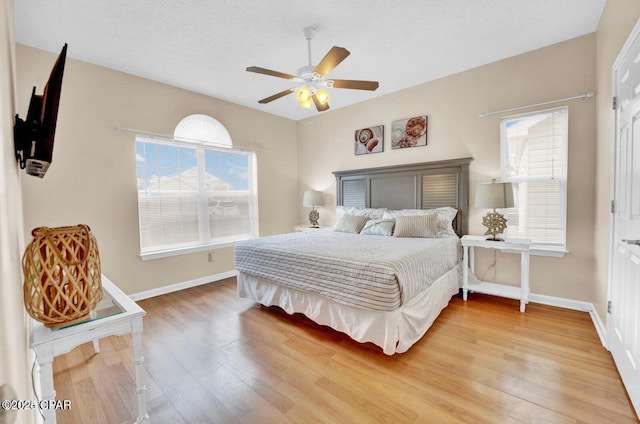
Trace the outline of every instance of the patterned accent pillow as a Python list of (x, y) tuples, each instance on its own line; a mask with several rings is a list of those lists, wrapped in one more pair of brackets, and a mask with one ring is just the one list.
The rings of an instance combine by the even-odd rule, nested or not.
[(362, 229), (367, 221), (367, 216), (344, 215), (338, 222), (335, 227), (335, 231), (359, 234)]
[(396, 225), (393, 237), (438, 237), (437, 221), (438, 217), (437, 214), (430, 214), (428, 215), (414, 215), (398, 216), (396, 219)]
[(434, 209), (415, 209), (393, 210), (386, 211), (382, 219), (395, 219), (399, 216), (420, 215), (437, 214), (438, 218), (437, 220), (438, 236), (456, 235), (452, 225), (453, 219), (456, 217), (458, 210), (451, 207), (442, 207)]
[(393, 219), (369, 219), (366, 223), (360, 233), (366, 235), (372, 235), (391, 236), (393, 233), (395, 222)]

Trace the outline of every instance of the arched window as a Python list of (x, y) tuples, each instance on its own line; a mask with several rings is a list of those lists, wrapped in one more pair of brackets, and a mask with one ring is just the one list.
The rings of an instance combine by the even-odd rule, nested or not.
[(207, 115), (199, 114), (194, 114), (186, 117), (179, 122), (174, 131), (174, 139), (181, 140), (202, 141), (220, 147), (232, 147), (233, 145), (230, 135), (226, 128), (217, 120)]
[(241, 240), (258, 237), (256, 165), (255, 153), (234, 149), (230, 134), (220, 122), (206, 115), (189, 115), (179, 122), (175, 129), (173, 140), (163, 140), (141, 136), (136, 136), (136, 155), (138, 186), (138, 204), (140, 227), (140, 250), (142, 259), (149, 259), (204, 250), (229, 245)]

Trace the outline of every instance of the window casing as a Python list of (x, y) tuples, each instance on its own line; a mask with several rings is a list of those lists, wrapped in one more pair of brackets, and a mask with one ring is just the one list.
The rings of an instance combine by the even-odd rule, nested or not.
[(568, 109), (565, 107), (514, 116), (501, 119), (501, 155), (502, 181), (513, 183), (515, 207), (505, 211), (508, 221), (508, 226), (505, 232), (506, 237), (531, 239), (534, 253), (560, 256), (566, 252), (567, 159), (568, 155)]
[(136, 137), (137, 183), (141, 258), (148, 259), (169, 256), (231, 245), (238, 241), (257, 237), (258, 229), (256, 162), (255, 153), (230, 148), (210, 146), (205, 143), (192, 143), (182, 140), (159, 140), (154, 138)]

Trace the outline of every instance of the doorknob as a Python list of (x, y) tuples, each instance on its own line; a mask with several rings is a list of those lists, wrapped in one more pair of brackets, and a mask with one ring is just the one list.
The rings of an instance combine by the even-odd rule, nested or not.
[(621, 241), (631, 245), (639, 245), (640, 247), (640, 240), (630, 240), (624, 239)]

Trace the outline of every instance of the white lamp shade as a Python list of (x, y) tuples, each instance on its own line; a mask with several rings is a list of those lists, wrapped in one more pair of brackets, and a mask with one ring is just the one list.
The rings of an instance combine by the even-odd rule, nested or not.
[(304, 192), (303, 201), (303, 207), (309, 207), (324, 206), (323, 193), (319, 191), (310, 190)]
[(493, 209), (510, 208), (515, 206), (513, 192), (513, 188), (511, 183), (506, 183), (492, 182), (490, 183), (480, 183), (476, 185), (475, 206), (477, 208), (489, 208)]

